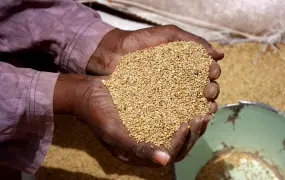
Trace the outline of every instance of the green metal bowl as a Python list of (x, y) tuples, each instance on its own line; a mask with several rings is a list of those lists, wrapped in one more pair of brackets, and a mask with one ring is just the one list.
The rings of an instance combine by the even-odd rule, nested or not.
[(268, 180), (273, 179), (280, 180), (284, 180), (285, 164), (285, 114), (277, 109), (265, 104), (247, 101), (241, 101), (237, 104), (221, 106), (213, 119), (213, 124), (208, 126), (207, 130), (203, 137), (197, 142), (195, 146), (184, 160), (175, 164), (175, 179), (180, 180), (202, 180), (200, 179), (209, 180), (229, 179), (246, 180)]

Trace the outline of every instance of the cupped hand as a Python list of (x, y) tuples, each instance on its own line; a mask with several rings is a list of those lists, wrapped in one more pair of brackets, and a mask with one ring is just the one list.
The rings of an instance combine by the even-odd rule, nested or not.
[[(176, 41), (194, 41), (198, 43), (202, 44), (207, 51), (210, 56), (215, 60), (221, 60), (224, 56), (224, 54), (219, 52), (212, 47), (206, 40), (200, 37), (185, 31), (173, 25), (168, 25), (164, 26), (159, 26), (132, 31), (126, 31), (118, 29), (115, 29), (106, 34), (103, 38), (93, 55), (90, 59), (86, 69), (87, 73), (91, 75), (110, 75), (114, 71), (116, 67), (119, 63), (121, 57), (126, 54), (147, 48), (153, 47), (158, 45)], [(220, 72), (220, 68), (217, 64), (211, 67), (217, 71), (211, 71), (210, 75), (215, 79), (219, 78)]]
[[(55, 96), (59, 99), (68, 96), (69, 101), (58, 100), (55, 103), (56, 109), (62, 112), (61, 107), (69, 107), (68, 111), (77, 117), (76, 118), (87, 124), (95, 135), (112, 154), (124, 162), (134, 165), (143, 166), (156, 166), (160, 165), (164, 166), (172, 162), (179, 161), (183, 159), (194, 145), (198, 139), (205, 131), (210, 118), (210, 114), (216, 112), (218, 105), (214, 100), (219, 96), (219, 85), (214, 81), (221, 75), (221, 69), (217, 62), (213, 62), (209, 68), (209, 77), (212, 81), (204, 88), (204, 96), (211, 102), (211, 109), (208, 115), (196, 117), (188, 123), (182, 123), (178, 131), (176, 131), (172, 138), (169, 149), (162, 145), (158, 147), (150, 143), (139, 143), (135, 142), (124, 125), (121, 120), (107, 88), (102, 83), (103, 76), (110, 75), (115, 69), (118, 64), (120, 59), (124, 54), (174, 41), (194, 41), (203, 45), (211, 57), (216, 61), (222, 59), (224, 55), (218, 52), (204, 39), (182, 30), (175, 26), (169, 26), (161, 26), (134, 31), (126, 31), (115, 29), (105, 35), (89, 62), (86, 70), (88, 74), (95, 75), (101, 75), (101, 77), (91, 76), (69, 75), (61, 75), (56, 86)], [(63, 89), (67, 87), (72, 87), (65, 93)]]
[[(124, 162), (132, 165), (153, 167), (158, 166), (164, 166), (172, 162), (182, 159), (183, 157), (195, 143), (197, 139), (201, 136), (203, 127), (208, 117), (198, 117), (188, 123), (192, 126), (190, 132), (187, 123), (181, 124), (180, 128), (173, 136), (169, 150), (163, 145), (159, 147), (151, 143), (138, 143), (130, 136), (128, 131), (120, 119), (118, 111), (113, 102), (108, 90), (103, 83), (102, 80), (109, 78), (102, 76), (101, 77), (80, 75), (63, 74), (59, 76), (56, 86), (54, 98), (54, 108), (55, 113), (69, 113), (75, 116), (79, 120), (86, 124), (105, 147), (117, 158)], [(214, 96), (213, 94), (209, 94), (209, 96)], [(211, 110), (215, 111), (216, 107)]]

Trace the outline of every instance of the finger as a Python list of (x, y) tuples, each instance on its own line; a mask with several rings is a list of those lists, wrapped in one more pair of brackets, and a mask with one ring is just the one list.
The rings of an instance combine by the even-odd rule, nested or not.
[(117, 148), (118, 149), (116, 149), (102, 140), (100, 140), (101, 144), (115, 157), (119, 159), (121, 161), (125, 163), (129, 163), (130, 160), (127, 158), (126, 153), (126, 152), (122, 150)]
[(150, 143), (139, 143), (135, 142), (132, 138), (128, 136), (129, 135), (121, 130), (117, 132), (116, 137), (112, 138), (113, 142), (120, 142), (120, 144), (114, 143), (116, 144), (112, 144), (112, 148), (115, 149), (120, 149), (122, 150), (120, 154), (117, 154), (117, 157), (121, 160), (129, 164), (139, 166), (157, 167), (158, 165), (162, 166), (166, 166), (169, 162), (171, 158), (171, 157), (168, 152)]
[(89, 126), (98, 137), (100, 137), (101, 141), (110, 152), (121, 160), (128, 162), (131, 160), (125, 157), (135, 157), (143, 161), (152, 163), (155, 162), (163, 166), (167, 164), (170, 159), (170, 155), (166, 152), (151, 144), (143, 143), (138, 143), (130, 136), (128, 131), (120, 119), (118, 111), (114, 104), (113, 105), (112, 99), (106, 87), (101, 83), (96, 89), (96, 93), (92, 94), (91, 98), (98, 100), (93, 102), (93, 107), (97, 107), (92, 111), (92, 117), (97, 120), (95, 121), (91, 119), (88, 123)]
[(210, 113), (213, 114), (217, 112), (218, 108), (218, 104), (214, 101), (215, 102), (211, 102), (210, 105)]
[[(133, 140), (124, 130), (120, 125), (117, 129), (121, 129), (116, 131), (116, 133), (111, 133), (111, 135), (109, 131), (108, 135), (105, 135), (102, 142), (107, 149), (116, 157), (120, 160), (128, 164), (136, 166), (140, 166), (153, 167), (163, 166), (167, 165), (170, 160), (170, 155), (165, 151), (150, 143), (138, 143)], [(116, 142), (120, 142), (121, 143), (116, 143)]]
[(189, 122), (190, 128), (190, 132), (189, 132), (186, 140), (179, 153), (176, 158), (176, 162), (181, 161), (187, 154), (194, 145), (197, 140), (200, 136), (201, 132), (201, 129), (204, 123), (204, 118), (202, 116), (198, 116)]
[(161, 167), (158, 163), (144, 159), (141, 159), (137, 157), (133, 156), (129, 153), (124, 150), (118, 149), (118, 147), (111, 147), (105, 146), (109, 151), (112, 155), (121, 161), (125, 163), (133, 166), (146, 167)]
[(207, 129), (208, 125), (209, 120), (207, 123), (204, 122), (201, 128), (201, 132), (200, 136), (203, 136)]
[(204, 134), (206, 131), (208, 124), (210, 121), (212, 117), (212, 115), (210, 114), (208, 114), (204, 116), (204, 120), (203, 124), (201, 128), (201, 131), (200, 136), (204, 135)]
[[(170, 156), (167, 151), (165, 151), (150, 143), (138, 143), (131, 138), (128, 134), (128, 133), (123, 130), (126, 128), (118, 126), (120, 127), (117, 128), (121, 130), (117, 131), (115, 132), (117, 133), (112, 133), (111, 138), (109, 134), (108, 136), (104, 136), (104, 142), (109, 142), (110, 145), (111, 143), (111, 148), (108, 148), (111, 152), (114, 155), (119, 159), (124, 162), (132, 165), (141, 166), (145, 166), (154, 167), (158, 165), (163, 166), (167, 165), (170, 160)], [(119, 144), (115, 142), (120, 142)]]
[[(185, 142), (187, 135), (189, 131), (189, 124), (187, 123), (182, 123), (180, 126), (178, 131), (176, 131), (172, 137), (172, 139), (170, 145), (169, 151), (170, 151), (172, 157), (175, 158), (181, 149), (183, 145)], [(176, 160), (174, 159), (173, 159), (171, 160)]]
[(166, 166), (169, 162), (171, 158), (171, 157), (168, 152), (165, 151), (160, 149), (149, 143), (138, 143), (140, 144), (136, 144), (131, 150), (133, 157), (137, 157), (142, 160), (147, 160), (152, 161), (162, 166)]
[(209, 79), (211, 80), (215, 80), (219, 78), (221, 74), (221, 69), (220, 65), (216, 62), (214, 62), (210, 65), (209, 70)]
[[(133, 150), (137, 152), (135, 153), (129, 152), (123, 148), (119, 146), (112, 146), (101, 140), (101, 142), (108, 151), (115, 157), (121, 161), (125, 163), (133, 166), (148, 167), (160, 167), (162, 166), (158, 163), (152, 160), (148, 159), (146, 159), (145, 154), (145, 152), (138, 152), (139, 149), (141, 149), (141, 151), (147, 151), (147, 146), (150, 146), (150, 143), (141, 143), (141, 144), (137, 146), (136, 151), (135, 149)], [(140, 146), (140, 148), (137, 147)], [(142, 154), (144, 155), (141, 155)]]
[(216, 82), (212, 82), (208, 84), (207, 84), (205, 88), (204, 89), (204, 97), (209, 100), (216, 100), (218, 97), (220, 92), (220, 88), (218, 84)]
[(203, 44), (205, 49), (206, 49), (208, 53), (213, 59), (217, 61), (223, 59), (224, 57), (224, 53), (220, 51), (213, 47), (212, 47), (211, 43), (210, 45), (206, 40), (203, 40), (207, 42), (206, 44)]
[(150, 167), (154, 168), (156, 167), (160, 167), (162, 166), (158, 163), (153, 161), (151, 161), (148, 159), (142, 159), (136, 156), (134, 156), (128, 153), (126, 153), (122, 156), (119, 156), (118, 159), (128, 164), (133, 166), (146, 167)]

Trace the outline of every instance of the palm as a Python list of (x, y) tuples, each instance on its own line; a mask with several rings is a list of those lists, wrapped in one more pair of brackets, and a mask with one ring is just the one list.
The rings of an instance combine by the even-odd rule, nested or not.
[(223, 54), (220, 54), (213, 50), (211, 46), (208, 42), (203, 39), (199, 37), (184, 31), (176, 27), (172, 26), (161, 26), (159, 27), (143, 29), (135, 31), (124, 31), (116, 29), (105, 35), (99, 46), (91, 58), (87, 67), (87, 72), (94, 75), (110, 75), (114, 71), (116, 67), (119, 63), (121, 57), (125, 54), (166, 43), (174, 41), (195, 41), (203, 45), (214, 60), (219, 60), (223, 58)]
[[(101, 80), (105, 78), (100, 77), (96, 79), (89, 91), (87, 96), (89, 107), (86, 113), (90, 115), (86, 122), (95, 134), (101, 141), (104, 146), (115, 156), (121, 160), (125, 162), (133, 165), (148, 166), (158, 166), (152, 161), (147, 160), (145, 152), (146, 148), (149, 153), (153, 153), (154, 149), (154, 146), (148, 146), (144, 143), (137, 144), (129, 135), (128, 131), (120, 119), (119, 114), (113, 102), (108, 90), (104, 85)], [(153, 154), (147, 154), (150, 156)], [(144, 152), (140, 152), (143, 150)]]
[[(87, 94), (88, 108), (86, 111), (85, 122), (87, 122), (93, 131), (100, 139), (105, 146), (117, 157), (123, 161), (131, 164), (140, 165), (156, 165), (150, 160), (155, 159), (155, 153), (159, 148), (163, 148), (170, 155), (171, 161), (183, 159), (188, 152), (193, 146), (198, 138), (203, 134), (206, 129), (209, 117), (202, 119), (202, 117), (198, 117), (189, 122), (191, 126), (191, 132), (188, 128), (189, 124), (185, 123), (181, 125), (180, 129), (174, 134), (170, 146), (170, 150), (163, 147), (157, 147), (152, 144), (141, 143), (139, 144), (135, 142), (121, 121), (119, 114), (113, 102), (108, 90), (101, 81), (103, 79), (97, 77), (92, 87)], [(203, 45), (214, 60), (219, 60), (223, 58), (223, 54), (216, 52), (207, 41), (199, 37), (184, 31), (174, 26), (163, 26), (135, 31), (124, 31), (116, 29), (106, 34), (90, 60), (87, 67), (87, 73), (94, 75), (110, 75), (119, 63), (121, 57), (125, 54), (169, 42), (174, 41), (195, 41)], [(217, 105), (214, 101), (217, 97), (219, 92), (217, 84), (211, 83), (206, 88), (214, 90), (204, 96), (209, 96), (208, 100), (213, 101), (213, 109), (211, 106), (211, 114), (217, 110)], [(217, 63), (210, 65), (209, 79), (214, 80), (220, 76), (220, 68)], [(166, 164), (159, 162), (161, 164)]]
[[(129, 136), (129, 132), (123, 124), (120, 118), (118, 111), (113, 102), (110, 94), (108, 90), (105, 86), (102, 81), (107, 79), (107, 77), (89, 77), (92, 79), (92, 83), (84, 94), (82, 99), (82, 103), (87, 103), (87, 105), (81, 107), (88, 107), (77, 112), (85, 112), (83, 113), (78, 113), (77, 116), (83, 118), (85, 123), (89, 126), (94, 133), (100, 140), (105, 147), (115, 156), (121, 160), (132, 165), (147, 166), (155, 166), (159, 165), (151, 161), (154, 151), (161, 148), (172, 156), (172, 161), (177, 160), (176, 157), (180, 154), (180, 149), (191, 148), (200, 136), (203, 123), (199, 118), (190, 122), (192, 127), (190, 135), (188, 134), (188, 124), (186, 123), (182, 124), (180, 128), (173, 136), (170, 149), (166, 149), (164, 146), (158, 147), (150, 143), (136, 143), (133, 138)], [(183, 148), (184, 143), (187, 138), (187, 145)], [(189, 138), (186, 137), (187, 133)]]

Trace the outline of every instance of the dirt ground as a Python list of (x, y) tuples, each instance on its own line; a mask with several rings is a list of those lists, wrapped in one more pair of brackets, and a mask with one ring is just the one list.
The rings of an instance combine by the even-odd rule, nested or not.
[[(110, 153), (105, 150), (95, 138), (86, 126), (69, 117), (62, 116), (56, 118), (56, 122), (53, 143), (48, 152), (45, 160), (42, 166), (37, 173), (37, 179), (42, 180), (66, 179), (71, 180), (79, 179), (82, 180), (105, 180), (110, 179), (125, 180), (130, 179), (135, 180), (142, 179), (153, 180), (166, 179), (171, 179), (172, 175), (172, 171), (170, 167), (160, 169), (138, 168), (125, 165), (112, 157)], [(269, 104), (285, 111), (285, 45), (277, 45), (276, 49), (253, 43), (249, 43), (232, 45), (219, 45), (214, 43), (215, 47), (224, 51), (226, 56), (220, 63), (222, 70), (222, 75), (219, 81), (221, 92), (218, 102), (220, 104), (235, 103), (239, 100), (253, 100)]]

